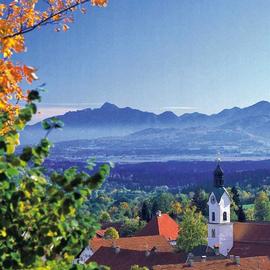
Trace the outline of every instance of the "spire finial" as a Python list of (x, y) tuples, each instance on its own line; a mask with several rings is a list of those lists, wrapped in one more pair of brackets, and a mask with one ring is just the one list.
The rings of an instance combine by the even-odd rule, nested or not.
[(221, 158), (221, 154), (219, 151), (217, 154), (216, 161), (218, 165), (220, 164), (222, 160)]
[(223, 174), (224, 176), (223, 170), (221, 168), (220, 163), (221, 161), (220, 154), (218, 151), (218, 157), (216, 158), (217, 166), (214, 172), (214, 186), (217, 187), (223, 187), (224, 183)]

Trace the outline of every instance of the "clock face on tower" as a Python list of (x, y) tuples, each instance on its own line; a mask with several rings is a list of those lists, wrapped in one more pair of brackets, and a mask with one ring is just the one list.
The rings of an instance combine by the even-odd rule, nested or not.
[(215, 197), (213, 194), (210, 199), (212, 204), (214, 204), (216, 202)]

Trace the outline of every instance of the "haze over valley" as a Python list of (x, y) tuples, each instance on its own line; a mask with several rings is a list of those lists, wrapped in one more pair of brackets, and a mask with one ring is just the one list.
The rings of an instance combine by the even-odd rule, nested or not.
[[(196, 113), (185, 114), (178, 116), (169, 111), (158, 115), (150, 112), (145, 112), (128, 107), (120, 108), (113, 104), (107, 103), (97, 109), (86, 109), (68, 113), (56, 117), (65, 123), (64, 130), (56, 130), (50, 135), (50, 139), (55, 143), (52, 159), (83, 160), (94, 156), (98, 161), (131, 162), (182, 160), (214, 160), (219, 153), (225, 160), (268, 159), (270, 152), (270, 102), (262, 101), (242, 109), (237, 107), (230, 109), (225, 109), (219, 113), (211, 115)], [(22, 144), (34, 143), (37, 138), (41, 138), (45, 133), (42, 129), (40, 123), (27, 127), (22, 136)]]

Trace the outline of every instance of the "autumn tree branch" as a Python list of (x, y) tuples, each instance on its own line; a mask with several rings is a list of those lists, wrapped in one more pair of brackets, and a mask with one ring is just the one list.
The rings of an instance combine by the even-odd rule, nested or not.
[[(32, 31), (41, 26), (51, 23), (53, 23), (54, 22), (50, 20), (54, 18), (53, 17), (63, 14), (74, 8), (78, 6), (86, 3), (92, 1), (90, 0), (83, 0), (83, 1), (71, 5), (55, 13), (50, 14), (48, 17), (40, 21), (34, 25), (30, 27), (22, 28), (19, 31), (9, 35), (3, 37), (3, 39), (12, 38), (16, 36), (25, 34)], [(59, 21), (64, 18), (60, 18), (62, 19), (56, 20)]]

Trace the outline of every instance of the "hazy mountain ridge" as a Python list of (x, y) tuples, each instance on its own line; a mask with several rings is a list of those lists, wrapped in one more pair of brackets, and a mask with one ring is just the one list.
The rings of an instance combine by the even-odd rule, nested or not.
[[(171, 112), (166, 112), (159, 114), (145, 112), (127, 107), (125, 108), (118, 108), (115, 104), (105, 103), (100, 109), (87, 109), (74, 112), (69, 112), (64, 115), (57, 117), (65, 123), (64, 131), (55, 131), (52, 135), (51, 139), (56, 142), (63, 141), (67, 141), (56, 145), (64, 145), (63, 151), (58, 149), (61, 152), (73, 149), (73, 155), (82, 151), (85, 156), (87, 151), (96, 156), (103, 155), (125, 155), (129, 156), (144, 155), (174, 155), (180, 154), (191, 155), (211, 155), (219, 151), (236, 156), (249, 155), (261, 156), (270, 154), (270, 102), (262, 101), (251, 106), (241, 109), (237, 107), (230, 109), (226, 109), (217, 114), (209, 115), (198, 113), (191, 113), (178, 116)], [(31, 142), (31, 138), (42, 131), (39, 124), (27, 128), (22, 137), (27, 138), (26, 142)]]

